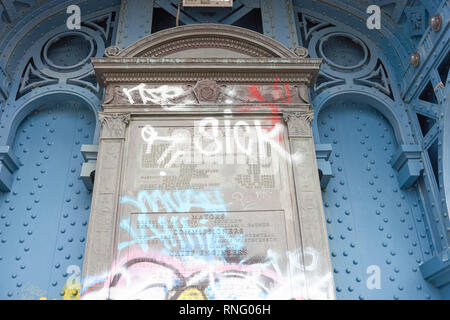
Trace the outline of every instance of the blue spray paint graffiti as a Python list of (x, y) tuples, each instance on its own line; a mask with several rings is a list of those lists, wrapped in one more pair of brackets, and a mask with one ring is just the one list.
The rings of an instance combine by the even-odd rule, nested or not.
[[(182, 213), (189, 212), (194, 208), (198, 208), (207, 213), (226, 213), (226, 208), (220, 192), (219, 191), (207, 192), (203, 191), (197, 192), (191, 189), (189, 189), (182, 192), (178, 191), (171, 192), (167, 191), (164, 193), (160, 190), (154, 190), (150, 195), (148, 191), (143, 190), (139, 192), (136, 199), (131, 198), (126, 196), (121, 198), (121, 203), (134, 205), (142, 213), (149, 212), (147, 206), (148, 204), (152, 212), (159, 212), (159, 204), (161, 204), (164, 209), (164, 211), (169, 213), (174, 212)], [(214, 202), (208, 197), (208, 193), (213, 194), (216, 198)]]
[[(121, 197), (121, 203), (130, 204), (136, 207), (140, 212), (137, 216), (137, 228), (133, 227), (130, 217), (122, 219), (120, 227), (129, 233), (133, 240), (119, 244), (119, 250), (138, 243), (145, 252), (149, 249), (148, 242), (154, 239), (158, 239), (172, 255), (193, 255), (195, 250), (204, 256), (223, 256), (227, 254), (241, 254), (244, 247), (244, 234), (231, 235), (221, 226), (207, 226), (209, 219), (204, 217), (196, 220), (194, 226), (190, 217), (167, 216), (161, 215), (157, 217), (157, 221), (151, 220), (151, 215), (146, 213), (158, 213), (161, 206), (167, 213), (187, 213), (196, 208), (201, 209), (205, 214), (213, 217), (226, 214), (226, 208), (221, 195), (219, 191), (210, 192), (187, 190), (183, 192), (177, 191), (171, 192), (167, 191), (163, 193), (159, 190), (155, 190), (150, 195), (148, 191), (140, 191), (136, 199), (125, 197)], [(216, 198), (213, 200), (208, 196), (212, 194)]]

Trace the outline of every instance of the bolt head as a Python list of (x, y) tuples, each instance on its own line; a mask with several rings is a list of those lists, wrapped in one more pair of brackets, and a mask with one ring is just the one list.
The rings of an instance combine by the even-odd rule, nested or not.
[(410, 57), (410, 62), (414, 67), (418, 67), (420, 64), (420, 54), (417, 52), (413, 53)]
[(433, 30), (436, 32), (440, 30), (442, 26), (442, 18), (440, 14), (438, 13), (430, 19), (430, 24)]

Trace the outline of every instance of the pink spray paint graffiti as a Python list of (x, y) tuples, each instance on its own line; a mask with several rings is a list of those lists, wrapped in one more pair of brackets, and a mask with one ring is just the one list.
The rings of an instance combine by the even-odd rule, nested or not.
[[(301, 265), (300, 260), (301, 251), (286, 252), (287, 267), (283, 268), (281, 258), (269, 250), (265, 259), (248, 259), (236, 262), (207, 261), (203, 259), (194, 258), (183, 260), (152, 251), (145, 252), (138, 248), (130, 252), (127, 258), (120, 261), (116, 272), (95, 279), (86, 279), (81, 299), (93, 299), (104, 296), (107, 291), (111, 299), (149, 299), (153, 300), (200, 299), (240, 300), (245, 299), (257, 300), (268, 299), (305, 299), (305, 273), (315, 270), (320, 262), (320, 258), (317, 252), (310, 248), (305, 250), (305, 254), (310, 256), (308, 265)], [(316, 280), (316, 287), (308, 289), (320, 291), (325, 289), (328, 279)]]

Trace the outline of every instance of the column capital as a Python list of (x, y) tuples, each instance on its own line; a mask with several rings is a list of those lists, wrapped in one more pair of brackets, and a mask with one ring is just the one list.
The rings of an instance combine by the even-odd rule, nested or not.
[(102, 125), (102, 133), (101, 138), (108, 138), (121, 139), (125, 137), (125, 130), (130, 121), (130, 113), (111, 113), (99, 112), (98, 114), (99, 120)]
[(293, 137), (297, 136), (299, 137), (306, 136), (310, 137), (312, 134), (311, 123), (314, 118), (314, 111), (310, 110), (311, 111), (299, 112), (301, 111), (289, 112), (283, 112), (283, 119), (287, 125), (289, 137)]

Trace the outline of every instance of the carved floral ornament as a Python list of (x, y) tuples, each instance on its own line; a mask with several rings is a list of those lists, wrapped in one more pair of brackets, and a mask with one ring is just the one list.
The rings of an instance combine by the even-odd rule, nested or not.
[(193, 90), (199, 102), (216, 102), (219, 94), (220, 89), (216, 81), (210, 80), (201, 80), (200, 82), (199, 80)]
[(102, 138), (123, 138), (125, 135), (125, 130), (130, 121), (130, 113), (105, 113), (99, 112), (98, 114), (100, 123), (101, 122), (103, 130), (102, 131)]
[(314, 111), (310, 111), (306, 112), (283, 112), (283, 119), (287, 125), (288, 131), (289, 136), (311, 136), (312, 132), (311, 131), (311, 123), (314, 118)]

